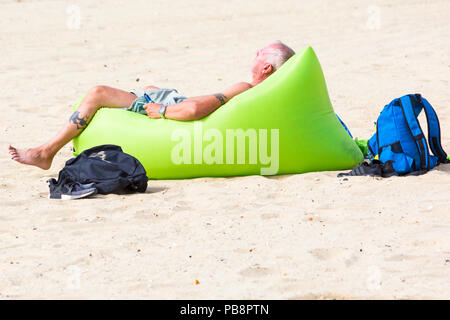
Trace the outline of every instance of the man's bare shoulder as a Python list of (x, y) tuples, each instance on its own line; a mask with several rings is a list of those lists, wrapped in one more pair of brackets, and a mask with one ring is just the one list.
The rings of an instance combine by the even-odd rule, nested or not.
[(235, 84), (229, 87), (225, 90), (222, 92), (224, 93), (226, 97), (230, 98), (247, 90), (253, 87), (252, 85), (246, 82), (238, 82), (240, 83), (235, 83)]
[(239, 82), (233, 85), (233, 86), (238, 89), (247, 90), (253, 87), (250, 83), (244, 82)]

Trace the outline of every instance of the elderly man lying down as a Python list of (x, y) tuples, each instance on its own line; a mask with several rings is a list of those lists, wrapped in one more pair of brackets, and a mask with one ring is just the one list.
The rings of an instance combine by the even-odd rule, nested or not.
[(282, 64), (294, 55), (294, 51), (286, 45), (278, 41), (258, 50), (251, 67), (252, 77), (252, 83), (239, 82), (225, 89), (221, 93), (188, 98), (179, 94), (175, 89), (163, 89), (153, 86), (146, 86), (143, 91), (135, 91), (129, 92), (106, 86), (96, 86), (90, 90), (74, 113), (54, 138), (38, 147), (25, 149), (18, 149), (10, 145), (9, 152), (13, 160), (23, 164), (32, 165), (46, 170), (50, 168), (54, 157), (59, 150), (84, 130), (100, 107), (121, 108), (147, 115), (151, 118), (157, 119), (161, 117), (171, 119), (186, 121), (201, 119), (215, 111), (233, 97), (259, 84), (280, 68)]

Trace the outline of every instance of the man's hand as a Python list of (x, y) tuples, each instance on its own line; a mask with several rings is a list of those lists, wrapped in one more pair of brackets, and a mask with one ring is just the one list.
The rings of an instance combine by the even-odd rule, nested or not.
[(149, 103), (147, 105), (146, 103), (143, 107), (146, 111), (147, 115), (151, 118), (156, 119), (161, 118), (159, 111), (160, 107), (164, 105), (163, 104)]

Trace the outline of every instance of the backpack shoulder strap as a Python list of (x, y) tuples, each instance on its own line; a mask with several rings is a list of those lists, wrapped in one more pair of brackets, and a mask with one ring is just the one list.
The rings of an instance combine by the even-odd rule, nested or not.
[(422, 104), (426, 114), (428, 130), (428, 137), (430, 148), (434, 155), (438, 157), (440, 163), (446, 163), (448, 162), (446, 153), (443, 149), (441, 143), (441, 134), (439, 121), (437, 115), (435, 111), (429, 102), (419, 94), (414, 95), (418, 101)]
[(336, 114), (337, 117), (340, 122), (344, 128), (350, 136), (352, 139), (353, 137), (352, 135), (348, 128), (338, 115)]
[(410, 133), (413, 138), (415, 142), (420, 156), (421, 162), (421, 169), (429, 170), (429, 154), (428, 145), (413, 108), (413, 104), (414, 102), (412, 96), (406, 95), (400, 98), (399, 103), (403, 113), (404, 118)]

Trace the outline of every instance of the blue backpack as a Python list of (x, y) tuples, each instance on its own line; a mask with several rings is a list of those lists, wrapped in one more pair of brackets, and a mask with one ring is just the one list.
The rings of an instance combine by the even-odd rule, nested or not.
[[(384, 107), (377, 120), (376, 125), (376, 132), (368, 142), (368, 157), (371, 161), (375, 159), (385, 163), (391, 162), (392, 166), (396, 173), (400, 175), (406, 174), (417, 171), (425, 172), (433, 168), (440, 163), (448, 163), (447, 156), (441, 145), (440, 127), (438, 118), (433, 108), (426, 99), (419, 94), (414, 95), (410, 94), (393, 100)], [(428, 136), (430, 148), (433, 154), (431, 156), (427, 142), (417, 118), (423, 108), (425, 110), (428, 126)]]

